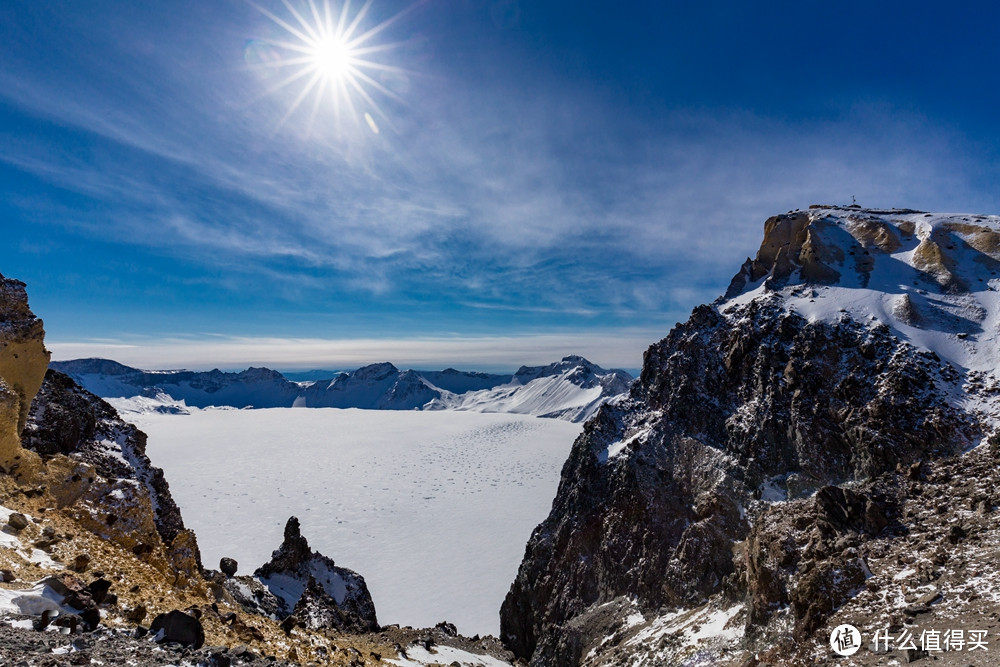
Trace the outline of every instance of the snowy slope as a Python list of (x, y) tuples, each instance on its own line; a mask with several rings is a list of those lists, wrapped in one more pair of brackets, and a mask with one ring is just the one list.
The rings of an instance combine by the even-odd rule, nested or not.
[(967, 394), (954, 397), (958, 405), (1000, 421), (996, 398), (1000, 383), (1000, 216), (936, 213), (907, 210), (868, 210), (857, 208), (813, 207), (773, 219), (756, 260), (748, 260), (725, 297), (714, 304), (723, 315), (755, 299), (780, 299), (784, 307), (814, 321), (838, 322), (844, 316), (889, 327), (893, 334), (917, 348), (931, 351), (965, 375)]
[(118, 410), (130, 413), (187, 413), (192, 408), (221, 407), (241, 408), (292, 407), (325, 407), (387, 410), (446, 409), (516, 413), (578, 421), (587, 418), (602, 403), (626, 391), (633, 378), (623, 371), (607, 371), (578, 356), (571, 356), (548, 366), (520, 368), (515, 375), (464, 372), (449, 368), (442, 371), (401, 371), (391, 363), (373, 364), (323, 380), (291, 382), (277, 372), (264, 368), (251, 368), (241, 373), (176, 371), (143, 371), (98, 358), (53, 363), (52, 367), (70, 375), (90, 391), (112, 401)]
[(508, 383), (492, 388), (460, 394), (445, 394), (438, 400), (428, 405), (424, 409), (447, 409), (486, 412), (501, 412), (559, 418), (576, 422), (588, 419), (601, 404), (627, 391), (633, 378), (624, 371), (603, 369), (578, 356), (568, 356), (558, 362), (543, 367), (521, 367)]
[(135, 422), (148, 434), (148, 453), (163, 468), (188, 525), (196, 531), (204, 562), (217, 564), (222, 556), (234, 557), (246, 572), (268, 561), (289, 515), (297, 515), (313, 549), (361, 572), (367, 582), (381, 623), (430, 627), (443, 620), (453, 621), (464, 635), (498, 633), (497, 611), (515, 573), (531, 529), (547, 512), (558, 483), (559, 471), (580, 425), (523, 416), (458, 412), (263, 409), (194, 411), (190, 416), (151, 414), (134, 415)]

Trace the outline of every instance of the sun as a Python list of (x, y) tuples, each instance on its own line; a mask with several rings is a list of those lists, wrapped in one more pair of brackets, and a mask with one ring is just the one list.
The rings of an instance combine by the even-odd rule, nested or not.
[(341, 40), (333, 37), (316, 44), (312, 54), (314, 67), (329, 79), (339, 79), (350, 73), (352, 65), (352, 52), (349, 46)]
[[(376, 116), (384, 123), (390, 122), (382, 106), (388, 98), (405, 104), (399, 94), (383, 83), (411, 75), (409, 71), (381, 59), (402, 44), (377, 41), (384, 30), (414, 8), (420, 1), (392, 17), (368, 29), (362, 27), (373, 1), (368, 0), (353, 14), (350, 0), (343, 0), (339, 7), (327, 0), (306, 0), (296, 5), (289, 0), (280, 0), (288, 15), (283, 16), (248, 0), (250, 4), (281, 29), (282, 37), (250, 40), (245, 51), (247, 65), (267, 75), (280, 74), (278, 81), (267, 90), (267, 94), (298, 87), (298, 91), (277, 126), (281, 126), (305, 107), (311, 107), (307, 124), (312, 127), (321, 109), (331, 109), (338, 129), (347, 123), (379, 133)], [(305, 103), (311, 98), (311, 105)]]

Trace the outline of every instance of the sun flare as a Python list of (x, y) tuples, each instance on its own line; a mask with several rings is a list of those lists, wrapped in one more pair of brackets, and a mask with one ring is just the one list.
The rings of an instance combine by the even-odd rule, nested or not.
[(353, 14), (350, 0), (342, 0), (338, 7), (337, 0), (305, 0), (295, 4), (290, 0), (280, 0), (288, 14), (284, 17), (250, 1), (252, 5), (284, 33), (278, 38), (262, 38), (248, 42), (245, 58), (249, 66), (267, 76), (278, 73), (281, 78), (266, 91), (271, 94), (298, 85), (298, 91), (277, 126), (283, 125), (311, 98), (308, 126), (312, 127), (321, 109), (331, 110), (338, 129), (346, 122), (358, 127), (366, 127), (379, 134), (376, 118), (388, 125), (389, 120), (382, 105), (388, 100), (404, 103), (392, 85), (413, 73), (379, 59), (403, 44), (378, 42), (379, 35), (414, 6), (366, 30), (362, 26), (373, 0), (368, 0)]
[(333, 38), (317, 43), (313, 51), (313, 65), (326, 76), (331, 79), (338, 79), (349, 73), (351, 66), (352, 54), (351, 50), (343, 41)]

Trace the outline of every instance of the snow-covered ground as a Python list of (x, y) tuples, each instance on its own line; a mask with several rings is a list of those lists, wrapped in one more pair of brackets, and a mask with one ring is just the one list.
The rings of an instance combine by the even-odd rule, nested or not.
[(188, 526), (196, 530), (206, 566), (217, 567), (221, 556), (237, 558), (241, 574), (249, 574), (266, 561), (281, 542), (283, 525), (290, 515), (298, 516), (312, 548), (365, 576), (381, 623), (430, 627), (442, 620), (453, 622), (464, 635), (499, 633), (499, 608), (513, 580), (532, 529), (547, 515), (558, 484), (560, 469), (581, 426), (563, 421), (516, 415), (463, 412), (385, 411), (321, 408), (307, 410), (278, 408), (255, 410), (196, 410), (190, 415), (134, 414), (128, 417), (150, 436), (147, 451), (154, 464), (162, 467)]

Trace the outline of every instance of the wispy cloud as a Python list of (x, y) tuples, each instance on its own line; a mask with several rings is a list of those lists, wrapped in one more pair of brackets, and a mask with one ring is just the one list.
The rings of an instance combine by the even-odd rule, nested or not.
[(466, 370), (511, 371), (522, 365), (541, 365), (550, 363), (570, 354), (579, 354), (604, 367), (639, 368), (643, 351), (665, 333), (651, 330), (625, 329), (607, 332), (544, 334), (512, 336), (450, 336), (374, 339), (337, 339), (204, 336), (186, 338), (47, 342), (55, 360), (95, 357), (110, 358), (132, 366), (150, 369), (182, 368), (204, 370), (212, 368), (237, 369), (258, 365), (286, 369), (349, 369), (372, 363), (390, 361), (401, 368), (436, 369), (451, 366)]
[[(218, 270), (218, 284), (237, 290), (255, 289), (251, 276), (267, 276), (257, 289), (270, 289), (275, 281), (297, 286), (301, 294), (329, 299), (352, 294), (435, 300), (472, 308), (624, 319), (650, 313), (681, 312), (719, 292), (744, 256), (754, 253), (765, 216), (817, 202), (848, 202), (853, 194), (863, 204), (948, 208), (997, 205), (970, 184), (978, 178), (962, 135), (892, 106), (859, 106), (830, 119), (768, 119), (745, 111), (664, 109), (661, 115), (622, 120), (618, 100), (603, 99), (583, 85), (522, 82), (526, 89), (514, 95), (500, 83), (432, 80), (415, 81), (393, 131), (351, 139), (292, 121), (273, 132), (288, 100), (260, 96), (263, 86), (239, 67), (235, 53), (209, 73), (178, 66), (178, 53), (161, 51), (130, 60), (115, 52), (114, 80), (66, 80), (27, 75), (15, 65), (0, 71), (0, 96), (34, 122), (56, 127), (49, 135), (2, 133), (2, 162), (102, 204), (93, 211), (78, 210), (50, 223), (151, 253), (179, 257)], [(77, 138), (86, 135), (86, 151), (67, 150), (63, 137)], [(92, 71), (108, 71), (107, 62), (94, 61)]]

